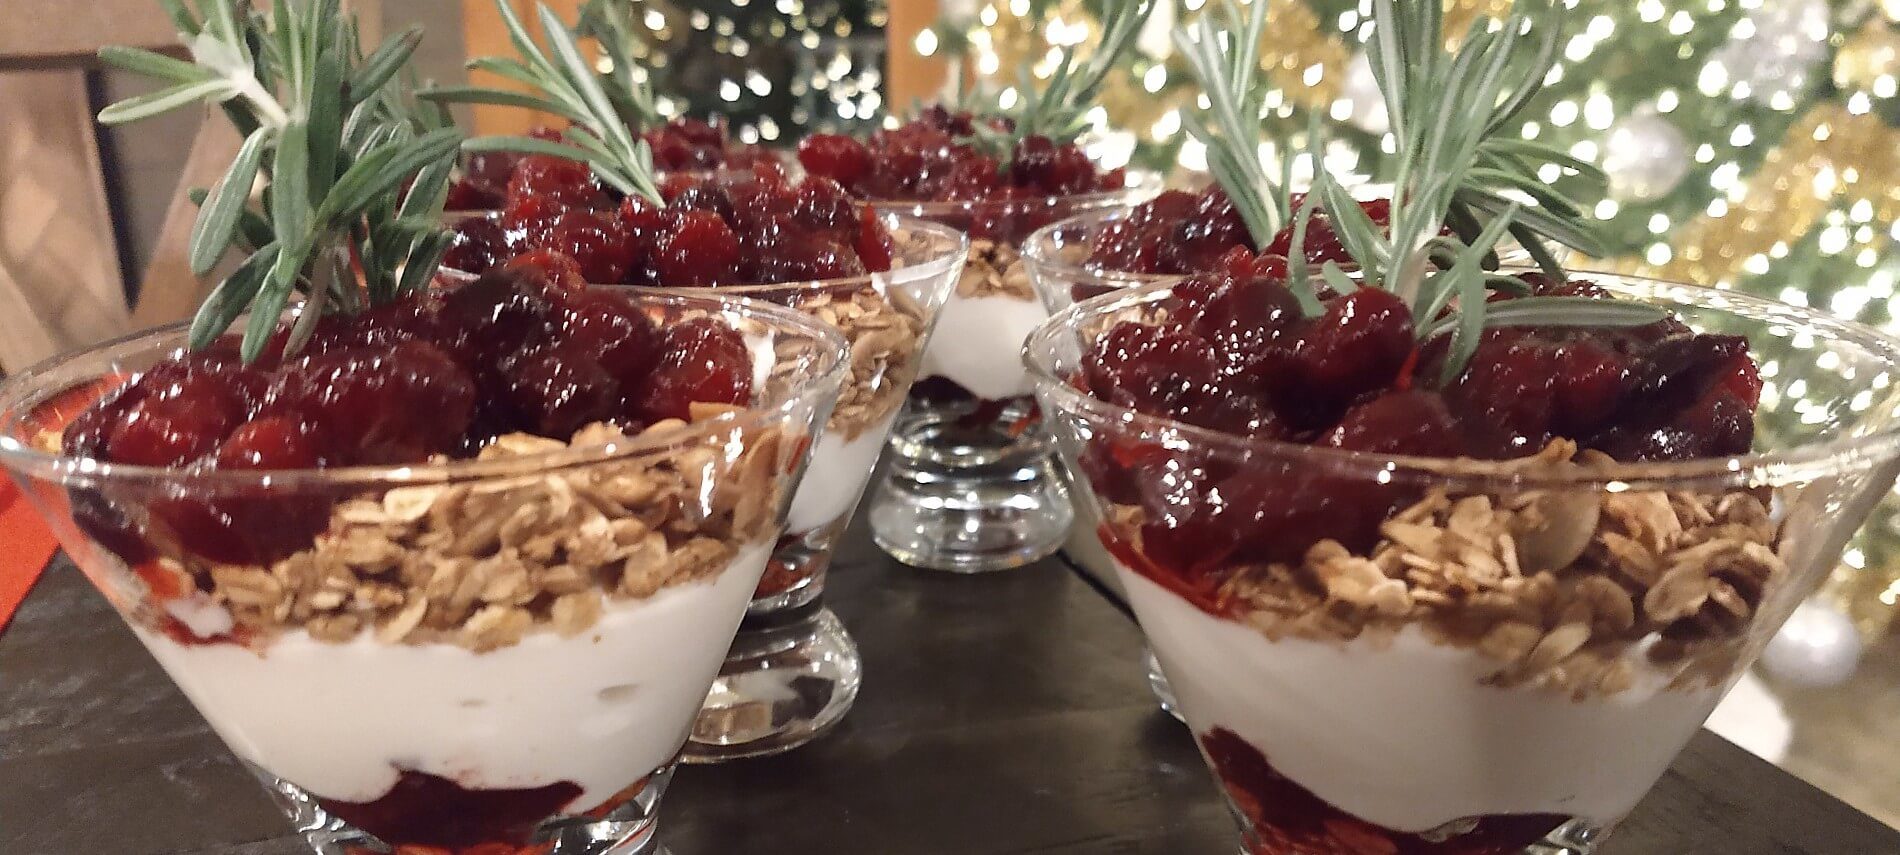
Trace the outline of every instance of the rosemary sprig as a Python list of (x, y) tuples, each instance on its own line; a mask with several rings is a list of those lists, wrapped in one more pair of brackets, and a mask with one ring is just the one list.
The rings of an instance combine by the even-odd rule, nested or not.
[[(650, 148), (634, 131), (657, 118), (650, 91), (634, 81), (624, 40), (612, 39), (617, 46), (602, 44), (616, 68), (605, 79), (584, 58), (578, 43), (582, 34), (559, 19), (545, 4), (536, 2), (537, 13), (548, 44), (538, 44), (506, 0), (495, 1), (519, 58), (486, 57), (471, 61), (470, 67), (494, 72), (530, 87), (530, 93), (472, 86), (430, 88), (419, 94), (435, 101), (493, 104), (526, 107), (565, 117), (573, 123), (559, 143), (517, 135), (473, 138), (462, 145), (465, 151), (508, 151), (551, 155), (586, 162), (600, 179), (622, 191), (662, 205)], [(611, 20), (614, 13), (599, 11), (589, 19), (596, 22)], [(593, 33), (612, 32), (612, 24), (595, 23)]]
[(1255, 0), (1244, 19), (1233, 0), (1221, 0), (1219, 8), (1206, 11), (1195, 28), (1176, 29), (1172, 35), (1178, 51), (1186, 58), (1210, 105), (1204, 113), (1183, 115), (1183, 128), (1206, 147), (1209, 169), (1234, 203), (1258, 246), (1265, 246), (1288, 219), (1287, 200), (1260, 162), (1260, 147), (1264, 92), (1255, 86), (1259, 42), (1264, 29), (1268, 0)]
[[(449, 240), (437, 224), (460, 132), (408, 107), (392, 84), (420, 41), (419, 28), (394, 35), (368, 55), (363, 54), (354, 16), (342, 14), (338, 0), (275, 0), (267, 11), (236, 0), (160, 0), (192, 55), (190, 63), (135, 48), (109, 47), (99, 52), (103, 61), (171, 84), (162, 90), (109, 105), (98, 117), (107, 124), (131, 122), (197, 103), (218, 105), (246, 137), (224, 178), (203, 196), (188, 248), (193, 273), (206, 276), (234, 245), (248, 257), (210, 293), (192, 321), (190, 339), (193, 348), (206, 347), (245, 313), (250, 313), (241, 351), (247, 362), (259, 356), (294, 293), (306, 298), (286, 353), (295, 352), (326, 311), (359, 311), (364, 300), (378, 304), (425, 286)], [(251, 203), (252, 190), (260, 178), (266, 183), (262, 204)]]
[[(1389, 229), (1375, 225), (1342, 184), (1324, 169), (1324, 138), (1315, 115), (1306, 139), (1316, 175), (1295, 223), (1289, 281), (1309, 317), (1319, 305), (1304, 255), (1304, 231), (1316, 204), (1327, 212), (1336, 235), (1361, 272), (1357, 282), (1330, 261), (1319, 270), (1325, 285), (1342, 294), (1357, 287), (1378, 286), (1403, 298), (1411, 308), (1420, 342), (1448, 335), (1448, 353), (1440, 381), (1449, 382), (1463, 370), (1487, 328), (1509, 326), (1624, 326), (1651, 323), (1665, 316), (1656, 308), (1631, 302), (1528, 296), (1523, 281), (1491, 271), (1497, 244), (1509, 233), (1558, 279), (1564, 276), (1547, 239), (1596, 255), (1602, 249), (1579, 204), (1536, 179), (1534, 163), (1555, 163), (1600, 187), (1602, 171), (1549, 146), (1499, 135), (1543, 82), (1560, 44), (1562, 5), (1552, 0), (1521, 0), (1499, 27), (1481, 18), (1466, 32), (1457, 51), (1447, 51), (1440, 4), (1373, 0), (1372, 68), (1389, 114), (1398, 153)], [(1258, 247), (1266, 245), (1285, 218), (1284, 202), (1259, 163), (1259, 100), (1254, 85), (1254, 54), (1267, 0), (1257, 0), (1244, 24), (1231, 0), (1223, 0), (1221, 21), (1174, 33), (1176, 41), (1206, 90), (1212, 122), (1196, 118), (1185, 126), (1208, 146), (1210, 169), (1245, 218)], [(1493, 304), (1492, 292), (1508, 292), (1518, 299)], [(1455, 235), (1439, 234), (1448, 223)]]
[(1103, 33), (1098, 45), (1084, 58), (1081, 44), (1064, 47), (1049, 81), (1039, 88), (1026, 68), (1022, 70), (1013, 107), (986, 111), (990, 116), (1009, 120), (1007, 131), (983, 122), (976, 123), (974, 135), (967, 140), (994, 157), (1006, 169), (1012, 161), (1019, 142), (1032, 136), (1043, 136), (1058, 144), (1072, 143), (1088, 128), (1087, 113), (1091, 110), (1107, 76), (1117, 67), (1158, 3), (1172, 0), (1108, 0), (1102, 16)]
[(581, 8), (577, 31), (593, 38), (612, 67), (601, 73), (605, 91), (628, 127), (643, 129), (654, 127), (663, 122), (648, 76), (632, 56), (631, 47), (634, 43), (633, 29), (625, 14), (626, 4), (612, 0), (590, 0)]

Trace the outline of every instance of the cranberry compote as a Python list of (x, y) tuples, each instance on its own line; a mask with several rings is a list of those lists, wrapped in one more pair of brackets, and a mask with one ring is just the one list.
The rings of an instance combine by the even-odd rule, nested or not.
[[(724, 169), (748, 170), (758, 166), (776, 170), (779, 162), (771, 152), (757, 145), (733, 141), (723, 118), (708, 122), (682, 116), (641, 134), (653, 152), (655, 168), (662, 172), (707, 172)], [(509, 195), (509, 184), (517, 165), (528, 156), (510, 152), (483, 152), (469, 155), (462, 164), (462, 176), (452, 184), (446, 206), (450, 211), (487, 210), (503, 207)], [(530, 131), (530, 137), (559, 143), (563, 136), (560, 131), (544, 127)]]
[(1060, 211), (1046, 211), (1032, 221), (1023, 219), (1029, 207), (1053, 199), (1125, 189), (1127, 181), (1124, 169), (1101, 170), (1080, 147), (1036, 135), (1023, 138), (1004, 160), (974, 144), (977, 122), (988, 121), (994, 130), (1007, 131), (1011, 126), (1007, 119), (982, 119), (934, 105), (900, 127), (876, 131), (865, 141), (832, 134), (816, 134), (800, 142), (798, 157), (808, 174), (835, 180), (856, 198), (880, 201), (933, 202), (994, 202), (998, 212), (978, 215), (968, 226), (973, 237), (1017, 239), (1050, 220)]
[(1312, 853), (1318, 855), (1377, 853), (1384, 855), (1511, 855), (1538, 841), (1565, 821), (1565, 817), (1539, 814), (1517, 814), (1466, 818), (1442, 834), (1413, 834), (1391, 831), (1346, 814), (1278, 772), (1260, 751), (1230, 730), (1215, 728), (1201, 737), (1201, 744), (1234, 806), (1245, 816), (1255, 838), (1249, 841), (1250, 851), (1258, 855), (1285, 853)]
[[(1180, 275), (1231, 268), (1237, 256), (1261, 266), (1281, 266), (1292, 251), (1293, 226), (1284, 226), (1265, 247), (1256, 247), (1242, 218), (1223, 188), (1212, 184), (1198, 193), (1170, 190), (1132, 209), (1126, 216), (1111, 220), (1090, 239), (1089, 266), (1102, 269), (1148, 274)], [(1352, 262), (1332, 224), (1331, 216), (1322, 208), (1314, 211), (1302, 244), (1305, 259), (1314, 264), (1330, 261), (1346, 264)], [(1388, 200), (1361, 201), (1360, 208), (1377, 227), (1389, 226), (1390, 204)], [(1297, 211), (1304, 202), (1303, 194), (1293, 195), (1290, 209)]]
[[(327, 316), (297, 355), (283, 359), (285, 329), (253, 365), (240, 361), (234, 337), (160, 363), (99, 397), (67, 425), (61, 438), (64, 454), (115, 463), (182, 468), (186, 471), (303, 469), (361, 465), (397, 465), (473, 454), (499, 434), (523, 432), (564, 440), (590, 422), (614, 422), (631, 428), (688, 415), (692, 402), (745, 405), (752, 399), (752, 360), (741, 334), (715, 318), (697, 318), (662, 331), (644, 311), (616, 292), (586, 290), (574, 260), (545, 251), (516, 259), (464, 286), (416, 295), (352, 316)], [(214, 562), (264, 565), (307, 546), (328, 521), (329, 502), (342, 498), (286, 488), (212, 500), (182, 490), (133, 498), (82, 490), (74, 496), (74, 516), (98, 541), (134, 565), (165, 543)]]
[[(1175, 287), (1161, 323), (1122, 322), (1093, 342), (1072, 382), (1097, 398), (1149, 414), (1245, 437), (1392, 455), (1502, 459), (1529, 455), (1562, 437), (1624, 461), (1659, 461), (1738, 455), (1749, 451), (1761, 379), (1742, 337), (1694, 333), (1673, 319), (1631, 328), (1499, 328), (1485, 331), (1474, 356), (1448, 382), (1440, 382), (1447, 349), (1443, 336), (1415, 346), (1414, 318), (1397, 296), (1371, 287), (1327, 298), (1318, 316), (1304, 317), (1281, 279), (1230, 270), (1193, 276)], [(1312, 543), (1329, 537), (1352, 549), (1370, 548), (1387, 516), (1418, 498), (1411, 490), (1268, 459), (1242, 466), (1201, 463), (1111, 438), (1090, 447), (1081, 464), (1105, 499), (1147, 509), (1142, 536), (1149, 560), (1197, 587), (1226, 563), (1298, 560)], [(1532, 293), (1613, 299), (1591, 283), (1553, 283), (1526, 275)], [(1143, 469), (1169, 466), (1166, 478)]]
[(773, 165), (708, 176), (676, 176), (663, 182), (664, 206), (639, 197), (618, 198), (597, 184), (585, 165), (539, 154), (518, 159), (499, 217), (474, 217), (458, 223), (445, 266), (478, 274), (520, 254), (552, 250), (576, 260), (582, 280), (599, 284), (690, 286), (729, 284), (773, 284), (848, 277), (890, 270), (893, 252), (890, 231), (869, 209), (858, 206), (835, 181), (819, 177), (789, 180)]

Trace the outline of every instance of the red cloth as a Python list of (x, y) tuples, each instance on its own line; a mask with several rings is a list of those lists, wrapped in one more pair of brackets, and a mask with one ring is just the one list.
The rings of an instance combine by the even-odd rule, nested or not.
[(57, 548), (57, 542), (40, 516), (12, 481), (0, 476), (0, 632), (4, 631), (17, 609), (43, 573)]

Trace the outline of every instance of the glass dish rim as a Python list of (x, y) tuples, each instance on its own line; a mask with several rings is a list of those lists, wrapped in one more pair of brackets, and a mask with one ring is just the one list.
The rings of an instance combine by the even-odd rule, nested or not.
[[(645, 292), (695, 294), (716, 293), (740, 296), (791, 291), (827, 292), (876, 284), (878, 277), (906, 282), (921, 281), (944, 275), (961, 267), (960, 256), (968, 253), (970, 240), (967, 233), (933, 221), (893, 211), (882, 211), (878, 215), (885, 218), (889, 227), (926, 233), (936, 239), (949, 241), (949, 247), (916, 265), (872, 273), (818, 280), (801, 280), (772, 284), (757, 283), (694, 285), (631, 285), (623, 283), (588, 283), (593, 287), (638, 289)], [(473, 281), (479, 274), (444, 265), (438, 269), (438, 276), (445, 276), (452, 282)], [(470, 216), (499, 217), (500, 211), (476, 211)]]
[[(1568, 469), (1524, 467), (1523, 459), (1495, 461), (1464, 458), (1436, 458), (1345, 450), (1242, 436), (1143, 413), (1084, 394), (1056, 375), (1038, 357), (1057, 335), (1079, 328), (1083, 320), (1170, 297), (1173, 282), (1160, 282), (1117, 291), (1080, 301), (1053, 314), (1025, 343), (1021, 356), (1038, 390), (1058, 411), (1075, 412), (1171, 439), (1181, 448), (1199, 447), (1217, 451), (1228, 458), (1263, 459), (1320, 467), (1343, 476), (1386, 482), (1427, 482), (1470, 491), (1593, 488), (1608, 492), (1642, 489), (1682, 490), (1692, 484), (1714, 487), (1772, 486), (1799, 483), (1866, 470), (1900, 457), (1900, 416), (1872, 433), (1805, 442), (1786, 449), (1729, 457), (1667, 462), (1635, 462)], [(1896, 374), (1900, 374), (1900, 337), (1813, 309), (1731, 291), (1633, 275), (1576, 269), (1616, 292), (1685, 306), (1735, 312), (1765, 326), (1778, 323), (1805, 328), (1823, 339), (1843, 338), (1891, 354)], [(1895, 382), (1868, 409), (1886, 406), (1900, 412), (1900, 382)], [(1506, 266), (1505, 272), (1531, 272), (1535, 267)]]
[(998, 210), (1017, 212), (1062, 206), (1081, 206), (1093, 209), (1136, 204), (1165, 189), (1161, 174), (1153, 170), (1130, 168), (1125, 173), (1125, 186), (1119, 189), (1067, 195), (1055, 195), (1021, 199), (998, 200), (990, 199), (958, 200), (855, 199), (860, 203), (882, 210), (925, 219), (932, 219), (953, 214), (964, 214)]
[[(1092, 267), (1063, 260), (1054, 255), (1055, 235), (1065, 229), (1079, 227), (1094, 229), (1105, 223), (1123, 219), (1133, 214), (1136, 204), (1082, 211), (1042, 227), (1031, 233), (1019, 246), (1025, 263), (1043, 271), (1038, 277), (1054, 277), (1068, 283), (1102, 287), (1125, 288), (1158, 283), (1174, 283), (1204, 271), (1185, 273), (1153, 273)], [(1504, 266), (1530, 266), (1529, 256), (1521, 247), (1499, 251)], [(1349, 187), (1349, 191), (1384, 190), (1390, 186), (1382, 184), (1357, 184)], [(1342, 264), (1346, 270), (1356, 269), (1350, 264)], [(1310, 268), (1317, 271), (1321, 265), (1315, 264)]]
[(825, 389), (841, 385), (849, 365), (848, 342), (834, 329), (801, 312), (761, 300), (716, 295), (649, 292), (633, 295), (641, 303), (689, 309), (700, 308), (762, 321), (776, 330), (793, 329), (820, 344), (818, 371), (767, 401), (653, 437), (637, 434), (618, 442), (482, 460), (468, 459), (398, 465), (369, 465), (273, 470), (206, 470), (113, 463), (40, 451), (10, 432), (32, 409), (99, 375), (58, 379), (69, 381), (54, 389), (45, 382), (46, 376), (72, 372), (79, 363), (119, 351), (136, 352), (170, 340), (181, 346), (190, 321), (149, 328), (42, 361), (0, 382), (0, 463), (19, 475), (60, 483), (166, 486), (190, 485), (209, 490), (277, 490), (308, 486), (360, 489), (445, 484), (531, 475), (703, 446), (708, 438), (730, 430), (761, 428), (794, 414), (802, 407), (818, 405), (813, 431), (823, 424)]

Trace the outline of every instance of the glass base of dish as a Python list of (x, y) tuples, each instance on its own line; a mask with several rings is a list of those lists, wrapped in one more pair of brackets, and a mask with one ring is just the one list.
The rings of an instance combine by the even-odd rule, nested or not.
[(1037, 428), (1011, 433), (990, 426), (960, 424), (954, 415), (927, 411), (905, 420), (893, 433), (889, 468), (869, 512), (874, 542), (894, 558), (913, 567), (962, 573), (979, 573), (1017, 568), (1052, 554), (1065, 540), (1074, 517), (1068, 489), (1054, 462), (1051, 441)]
[(1165, 675), (1161, 670), (1156, 655), (1151, 648), (1144, 648), (1142, 657), (1148, 685), (1163, 711), (1178, 721), (1185, 721), (1179, 709), (1171, 687)]
[[(551, 818), (537, 828), (533, 843), (522, 851), (543, 855), (669, 855), (657, 836), (657, 808), (671, 780), (674, 767), (670, 764), (637, 784), (608, 802), (610, 806), (584, 814)], [(443, 848), (416, 846), (391, 846), (328, 811), (309, 792), (250, 763), (244, 763), (289, 818), (294, 829), (317, 855), (389, 855), (417, 851), (454, 852)], [(464, 851), (486, 852), (511, 844), (476, 844)]]
[(1605, 830), (1581, 820), (1573, 820), (1555, 830), (1542, 841), (1526, 849), (1526, 855), (1590, 855), (1595, 852), (1606, 834)]
[(739, 632), (693, 728), (680, 760), (700, 764), (784, 753), (812, 741), (838, 724), (853, 705), (861, 683), (862, 661), (855, 643), (833, 612), (813, 604), (803, 615), (779, 615), (757, 620), (750, 618)]

